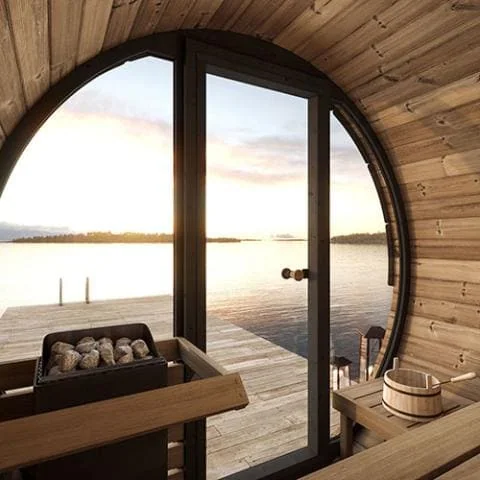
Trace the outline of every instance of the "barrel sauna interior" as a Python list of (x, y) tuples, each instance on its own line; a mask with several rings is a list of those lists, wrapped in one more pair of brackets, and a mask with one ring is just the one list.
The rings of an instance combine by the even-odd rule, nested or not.
[[(49, 105), (47, 101), (38, 108), (37, 100), (48, 97), (62, 78), (99, 54), (133, 40), (167, 31), (186, 30), (194, 38), (239, 51), (248, 43), (257, 45), (249, 51), (260, 57), (270, 48), (279, 47), (269, 58), (298, 58), (327, 75), (354, 103), (375, 133), (379, 146), (385, 150), (406, 216), (399, 220), (394, 213), (396, 201), (386, 183), (380, 177), (380, 186), (386, 206), (386, 222), (390, 224), (395, 256), (393, 303), (381, 355), (387, 351), (397, 309), (406, 309), (406, 318), (397, 353), (404, 367), (432, 373), (442, 381), (467, 371), (480, 369), (480, 15), (480, 2), (476, 0), (364, 0), (232, 1), (224, 0), (177, 2), (106, 0), (91, 0), (66, 2), (41, 0), (2, 0), (0, 4), (0, 191), (4, 186), (27, 138), (35, 131)], [(170, 432), (170, 461), (172, 467), (181, 466), (183, 446), (181, 428)], [(480, 400), (480, 380), (444, 386), (474, 401)], [(183, 378), (183, 365), (169, 367), (169, 382), (180, 382)], [(405, 226), (408, 256), (400, 255), (400, 226)], [(372, 155), (372, 173), (379, 170), (378, 163)]]

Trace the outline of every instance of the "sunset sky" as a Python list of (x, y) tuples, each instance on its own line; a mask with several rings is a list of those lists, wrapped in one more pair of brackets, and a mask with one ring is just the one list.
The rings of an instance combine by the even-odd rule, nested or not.
[[(172, 184), (173, 112), (173, 75), (171, 62), (150, 58), (128, 63), (94, 80), (67, 101), (45, 124), (30, 143), (18, 163), (0, 200), (0, 221), (19, 224), (69, 228), (74, 231), (110, 230), (115, 231), (171, 232), (173, 228)], [(290, 234), (304, 238), (306, 231), (306, 100), (209, 75), (207, 82), (207, 228), (209, 236), (229, 236), (267, 238), (273, 235)], [(366, 166), (352, 141), (337, 121), (332, 118), (331, 226), (333, 235), (384, 230), (380, 204)]]

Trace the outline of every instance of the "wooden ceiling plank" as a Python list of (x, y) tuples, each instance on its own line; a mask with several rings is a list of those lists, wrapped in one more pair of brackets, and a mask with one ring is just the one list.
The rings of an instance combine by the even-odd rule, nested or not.
[(312, 0), (285, 0), (280, 7), (273, 12), (250, 33), (256, 37), (268, 41), (272, 41), (277, 36), (312, 4)]
[(180, 29), (183, 22), (196, 0), (170, 0), (166, 6), (165, 9), (156, 26), (155, 32), (160, 32)]
[(51, 77), (51, 84), (55, 83), (67, 74), (72, 71), (76, 63), (76, 56), (80, 32), (83, 4), (83, 0), (66, 1), (62, 0), (50, 0), (49, 4), (50, 8), (50, 47), (51, 57), (50, 61)]
[(97, 0), (85, 0), (83, 12), (79, 43), (77, 57), (77, 66), (98, 54), (102, 49), (109, 21), (113, 3), (113, 0), (103, 0), (100, 2)]
[(421, 119), (421, 121), (416, 121), (390, 128), (384, 132), (384, 137), (388, 143), (388, 146), (396, 147), (419, 141), (425, 140), (434, 136), (443, 136), (456, 133), (480, 124), (480, 100), (445, 111), (439, 111), (432, 115)]
[(411, 99), (401, 104), (390, 107), (382, 111), (371, 113), (370, 118), (377, 131), (382, 131), (407, 123), (433, 115), (438, 112), (442, 112), (463, 105), (476, 101), (480, 98), (480, 71), (469, 76), (423, 95)]
[(445, 3), (441, 3), (440, 7), (425, 14), (383, 40), (372, 44), (371, 47), (350, 61), (331, 72), (331, 77), (337, 82), (348, 92), (380, 75), (389, 72), (392, 68), (403, 63), (410, 56), (423, 55), (428, 51), (445, 42), (452, 40), (462, 32), (467, 30), (478, 22), (478, 16), (469, 12), (451, 10), (453, 0), (449, 0)]
[(130, 38), (140, 38), (152, 34), (154, 31), (170, 0), (143, 0), (138, 11), (133, 27), (130, 33)]
[(185, 29), (200, 28), (205, 28), (208, 24), (214, 15), (216, 11), (220, 8), (224, 0), (196, 0), (195, 4), (190, 10), (186, 16), (182, 24), (181, 28)]
[(385, 4), (387, 8), (369, 18), (367, 22), (327, 50), (323, 49), (319, 44), (319, 53), (312, 61), (322, 70), (330, 71), (339, 67), (369, 48), (372, 43), (382, 40), (438, 5), (438, 0), (425, 0), (421, 2), (417, 0), (400, 0), (392, 5), (388, 3)]
[(254, 0), (225, 0), (217, 10), (207, 25), (207, 28), (222, 30), (230, 30), (232, 26), (245, 11)]
[(392, 4), (398, 0), (365, 0), (361, 2), (348, 3), (337, 16), (334, 17), (320, 29), (294, 50), (298, 55), (309, 61), (311, 61), (318, 56), (318, 50), (321, 48), (325, 50), (329, 48), (349, 35), (364, 24), (375, 15), (383, 11), (387, 5)]
[(338, 0), (334, 2), (330, 0), (315, 0), (310, 8), (307, 9), (296, 18), (280, 33), (274, 39), (274, 43), (286, 49), (293, 51), (298, 48), (309, 38), (322, 28), (330, 21), (342, 12), (344, 9), (349, 7), (355, 3), (355, 0)]
[(0, 128), (4, 134), (10, 133), (25, 111), (24, 97), (19, 69), (16, 58), (14, 43), (9, 24), (6, 7), (4, 2), (0, 2), (0, 61), (2, 77), (0, 84)]
[(266, 8), (264, 3), (256, 1), (250, 3), (243, 13), (231, 27), (234, 32), (251, 35), (255, 30), (258, 27), (272, 15), (276, 10), (280, 8), (284, 0), (270, 0), (268, 9)]
[(31, 107), (49, 87), (50, 83), (49, 52), (48, 17), (48, 0), (7, 0), (8, 9), (13, 26), (14, 24), (13, 34), (22, 80), (27, 106)]
[(380, 75), (370, 82), (364, 84), (350, 92), (353, 97), (362, 99), (362, 104), (368, 109), (382, 110), (414, 96), (420, 95), (463, 78), (478, 70), (478, 64), (477, 59), (480, 54), (480, 18), (479, 23), (462, 34), (462, 38), (456, 38), (462, 46), (462, 51), (458, 52), (456, 43), (449, 41), (418, 57), (410, 57), (403, 63), (384, 75)]
[(135, 21), (138, 12), (142, 2), (142, 0), (114, 0), (109, 21), (108, 26), (103, 45), (103, 50), (107, 50), (125, 42), (129, 37)]

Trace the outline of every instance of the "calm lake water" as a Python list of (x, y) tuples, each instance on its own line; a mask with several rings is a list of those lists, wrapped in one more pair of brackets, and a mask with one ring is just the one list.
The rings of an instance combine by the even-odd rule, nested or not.
[[(173, 277), (172, 244), (0, 244), (0, 315), (7, 306), (50, 304), (58, 303), (58, 283), (61, 276), (64, 283), (64, 302), (83, 301), (85, 277), (91, 278), (91, 300), (172, 294)], [(307, 299), (307, 281), (282, 280), (280, 273), (285, 266), (293, 269), (306, 267), (306, 242), (265, 242), (213, 243), (207, 245), (207, 292), (208, 317), (217, 317), (236, 324), (303, 356), (307, 353), (306, 305)], [(387, 284), (387, 251), (384, 245), (335, 245), (331, 247), (332, 274), (331, 301), (331, 329), (336, 354), (346, 356), (354, 362), (354, 372), (358, 361), (358, 340), (357, 329), (364, 331), (371, 325), (385, 325), (390, 306), (392, 290)]]

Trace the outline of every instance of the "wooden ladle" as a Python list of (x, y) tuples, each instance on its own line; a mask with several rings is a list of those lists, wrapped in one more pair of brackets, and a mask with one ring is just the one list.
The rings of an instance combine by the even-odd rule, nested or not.
[(432, 385), (433, 387), (435, 386), (442, 385), (448, 383), (454, 383), (475, 378), (477, 376), (475, 372), (468, 372), (468, 373), (460, 375), (460, 376), (453, 377), (446, 381), (440, 382)]

